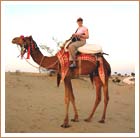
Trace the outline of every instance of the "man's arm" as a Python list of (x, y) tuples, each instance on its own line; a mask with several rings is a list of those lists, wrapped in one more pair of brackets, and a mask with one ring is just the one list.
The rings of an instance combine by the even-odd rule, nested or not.
[(88, 29), (86, 29), (84, 34), (80, 36), (80, 38), (87, 39), (89, 38), (89, 34)]

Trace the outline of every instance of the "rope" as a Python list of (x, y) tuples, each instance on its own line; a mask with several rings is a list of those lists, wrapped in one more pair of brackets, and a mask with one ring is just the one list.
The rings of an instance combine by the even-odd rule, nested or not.
[[(40, 68), (32, 64), (23, 56), (23, 57), (27, 63), (36, 68), (38, 69)], [(17, 44), (18, 51), (19, 50), (20, 52), (20, 50)], [(19, 54), (18, 58), (20, 56)]]
[(27, 63), (36, 68), (38, 69), (40, 68), (32, 64), (24, 57), (23, 57)]
[(79, 59), (79, 77), (81, 73), (81, 59)]
[(39, 65), (39, 73), (40, 71), (41, 65), (44, 59), (44, 56), (43, 56)]
[[(56, 60), (54, 63), (47, 67), (48, 68), (49, 68), (55, 65), (55, 63), (56, 65), (59, 60)], [(39, 71), (40, 71), (41, 65), (44, 59), (45, 56), (43, 56), (39, 65), (40, 65), (39, 67)], [(45, 68), (45, 67), (44, 66), (44, 68)]]
[[(33, 67), (39, 69), (39, 73), (40, 71), (41, 65), (45, 57), (46, 56), (43, 56), (39, 65), (39, 67), (36, 66), (29, 62), (24, 56), (23, 54), (23, 57), (27, 63), (31, 65)], [(46, 68), (49, 68), (55, 65), (58, 61), (57, 59), (56, 62), (55, 62)], [(17, 46), (19, 51), (21, 50), (19, 48), (18, 45)], [(20, 56), (19, 54), (18, 58)]]

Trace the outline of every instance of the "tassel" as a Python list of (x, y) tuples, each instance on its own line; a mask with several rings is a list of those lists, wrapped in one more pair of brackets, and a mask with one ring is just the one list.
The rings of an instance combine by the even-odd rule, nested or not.
[(98, 73), (99, 71), (99, 76), (103, 84), (105, 84), (105, 73), (103, 60), (100, 56), (100, 58), (98, 58), (99, 64)]
[(34, 44), (32, 44), (32, 50), (34, 50)]
[(30, 46), (28, 46), (28, 48), (27, 59), (30, 59)]
[(23, 59), (24, 51), (24, 46), (22, 46), (21, 49), (21, 59)]

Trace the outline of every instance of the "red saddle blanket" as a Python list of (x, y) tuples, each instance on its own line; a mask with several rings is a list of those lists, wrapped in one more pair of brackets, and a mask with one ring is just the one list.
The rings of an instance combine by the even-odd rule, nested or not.
[[(61, 81), (63, 81), (69, 69), (69, 63), (70, 65), (69, 58), (69, 53), (64, 51), (64, 49), (62, 49), (56, 54), (59, 60), (61, 67)], [(77, 56), (76, 59), (79, 60), (85, 60), (95, 63), (96, 59), (95, 57), (90, 54), (81, 54)]]

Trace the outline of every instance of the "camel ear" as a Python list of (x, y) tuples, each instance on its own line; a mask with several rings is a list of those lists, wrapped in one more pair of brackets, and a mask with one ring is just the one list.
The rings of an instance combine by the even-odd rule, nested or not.
[(21, 35), (20, 38), (23, 39), (24, 39), (24, 35)]
[(30, 34), (29, 38), (31, 41), (33, 39), (31, 35)]

